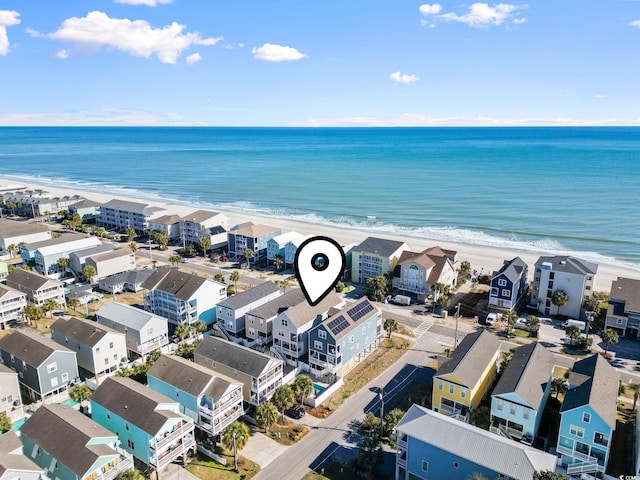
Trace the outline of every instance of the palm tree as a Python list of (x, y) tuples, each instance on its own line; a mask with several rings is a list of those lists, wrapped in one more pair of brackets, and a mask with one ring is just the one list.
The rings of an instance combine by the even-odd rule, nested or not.
[(223, 274), (222, 273), (218, 273), (214, 275), (214, 280), (220, 283), (225, 283), (225, 278)]
[(265, 429), (265, 432), (268, 433), (270, 427), (274, 425), (278, 419), (279, 413), (277, 407), (270, 402), (266, 402), (259, 405), (255, 408), (255, 419), (259, 426)]
[(237, 270), (233, 270), (235, 271), (232, 271), (229, 278), (234, 284), (234, 286), (237, 290), (237, 283), (240, 279), (240, 274)]
[(6, 205), (11, 211), (12, 212), (12, 216), (15, 216), (15, 208), (17, 207), (16, 203), (12, 202), (7, 202)]
[(512, 328), (515, 324), (518, 319), (518, 314), (511, 310), (506, 313), (505, 319), (507, 323), (506, 329), (506, 333), (509, 334)]
[(60, 306), (58, 302), (54, 299), (50, 298), (46, 300), (45, 301), (42, 306), (42, 311), (46, 314), (48, 314)]
[(73, 401), (80, 402), (91, 397), (92, 393), (89, 387), (85, 384), (76, 384), (70, 389), (69, 394), (70, 397)]
[(276, 266), (277, 270), (281, 270), (280, 269), (284, 262), (284, 260), (283, 256), (279, 253), (278, 253), (274, 255), (274, 263)]
[(249, 439), (249, 430), (246, 424), (237, 421), (229, 425), (222, 436), (222, 442), (225, 447), (230, 450), (233, 450), (234, 456), (234, 470), (238, 471), (237, 460), (237, 449), (241, 449), (245, 446)]
[(93, 278), (97, 273), (95, 268), (91, 265), (84, 265), (86, 266), (82, 269), (82, 273), (86, 280), (90, 282), (91, 283)]
[(33, 304), (28, 304), (24, 307), (23, 312), (25, 318), (37, 328), (37, 320), (41, 319), (44, 315), (43, 310), (39, 307)]
[(558, 307), (557, 314), (559, 314), (559, 312), (560, 308), (568, 303), (569, 298), (567, 294), (567, 293), (562, 290), (556, 290), (552, 293), (551, 300), (553, 304), (554, 305)]
[(618, 343), (619, 339), (618, 335), (614, 330), (610, 328), (606, 328), (600, 336), (602, 340), (605, 345), (605, 355), (607, 354), (609, 346)]
[(632, 383), (628, 385), (630, 389), (634, 392), (634, 399), (633, 408), (634, 412), (636, 410), (637, 402), (640, 397), (640, 383)]
[(303, 375), (297, 376), (292, 385), (295, 394), (300, 397), (300, 402), (304, 404), (304, 399), (308, 396), (313, 392), (313, 382), (309, 376)]
[(285, 292), (286, 294), (286, 289), (291, 286), (291, 281), (289, 278), (285, 278), (285, 279), (273, 282), (277, 285), (282, 288), (284, 294)]
[(178, 325), (175, 330), (174, 332), (176, 336), (180, 339), (180, 341), (184, 340), (187, 336), (189, 336), (190, 329), (189, 325), (183, 323), (179, 325)]
[(73, 310), (75, 314), (76, 313), (77, 313), (76, 309), (79, 305), (80, 303), (78, 299), (76, 298), (69, 298), (67, 301), (67, 306)]
[(137, 248), (137, 243), (134, 241), (130, 241), (128, 244), (129, 249), (133, 252), (136, 252), (138, 247)]
[(125, 233), (127, 237), (129, 242), (133, 241), (137, 234), (136, 235), (136, 231), (133, 228), (129, 227), (127, 227), (125, 231)]
[(120, 472), (116, 478), (118, 480), (147, 480), (143, 473), (136, 469), (131, 468), (127, 470)]
[(293, 389), (288, 385), (282, 385), (275, 390), (273, 395), (271, 401), (281, 412), (284, 418), (284, 410), (285, 410), (293, 405), (295, 401), (295, 395)]
[(537, 316), (531, 315), (527, 318), (527, 323), (530, 328), (530, 332), (534, 334), (537, 337), (539, 329), (540, 324), (540, 320)]
[(392, 332), (397, 330), (398, 328), (398, 321), (393, 318), (385, 318), (383, 326), (386, 331), (387, 331), (388, 337), (389, 339), (391, 336)]
[(70, 259), (66, 257), (59, 257), (56, 263), (58, 268), (62, 271), (63, 275), (66, 271), (66, 270), (70, 265)]
[(205, 259), (207, 255), (207, 251), (211, 246), (211, 238), (208, 236), (203, 236), (199, 238), (198, 242), (199, 246), (203, 251), (203, 257), (205, 257)]
[(11, 430), (12, 428), (12, 423), (10, 419), (6, 413), (1, 411), (0, 416), (0, 433), (3, 433)]
[(554, 393), (555, 391), (555, 398), (557, 399), (559, 394), (561, 393), (565, 393), (566, 392), (568, 388), (568, 384), (565, 378), (554, 378), (552, 379), (551, 388)]
[(566, 334), (572, 341), (578, 339), (581, 333), (581, 331), (579, 327), (575, 325), (570, 325), (566, 328), (565, 332)]
[(254, 257), (254, 252), (252, 249), (248, 248), (247, 247), (244, 251), (244, 256), (247, 262), (247, 268), (250, 268), (250, 259)]
[(207, 326), (206, 325), (202, 320), (198, 320), (194, 322), (190, 325), (190, 327), (191, 331), (197, 334), (203, 332), (207, 330)]
[(180, 255), (172, 255), (168, 257), (168, 261), (174, 266), (180, 263), (182, 263), (183, 259)]

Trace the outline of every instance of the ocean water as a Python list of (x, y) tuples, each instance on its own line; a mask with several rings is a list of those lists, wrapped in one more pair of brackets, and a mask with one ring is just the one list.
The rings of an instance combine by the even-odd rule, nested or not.
[(431, 128), (318, 128), (24, 127), (0, 127), (0, 176), (88, 190), (121, 194), (213, 208), (386, 233), (550, 253), (570, 253), (596, 262), (622, 265), (640, 270), (640, 127)]

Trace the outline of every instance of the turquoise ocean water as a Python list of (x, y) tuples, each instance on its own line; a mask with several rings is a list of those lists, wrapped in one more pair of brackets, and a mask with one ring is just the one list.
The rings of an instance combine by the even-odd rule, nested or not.
[(220, 209), (381, 232), (533, 251), (572, 253), (598, 262), (625, 265), (640, 270), (640, 128), (627, 127), (435, 128), (268, 128), (0, 127), (0, 176), (80, 189), (135, 196)]

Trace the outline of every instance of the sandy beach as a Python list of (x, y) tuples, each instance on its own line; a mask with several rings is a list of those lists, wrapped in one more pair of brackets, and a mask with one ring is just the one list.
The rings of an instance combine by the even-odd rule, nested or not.
[[(460, 243), (447, 242), (413, 237), (375, 233), (377, 237), (405, 241), (412, 250), (418, 251), (436, 245), (458, 252), (458, 261), (469, 261), (473, 269), (489, 273), (499, 269), (504, 260), (520, 256), (529, 266), (529, 276), (533, 276), (533, 267), (540, 254)], [(343, 245), (358, 244), (372, 234), (354, 229), (323, 226), (284, 219), (227, 212), (223, 212), (231, 219), (230, 224), (234, 225), (250, 221), (280, 227), (282, 232), (295, 231), (305, 234), (322, 235), (333, 238)], [(84, 191), (79, 189), (72, 190), (51, 185), (17, 181), (16, 179), (0, 179), (0, 187), (4, 185), (20, 185), (30, 189), (42, 189), (49, 192), (52, 196), (60, 196), (77, 194), (100, 203), (104, 203), (114, 198), (139, 202), (144, 202), (162, 207), (170, 213), (185, 215), (201, 207), (164, 203), (148, 199), (127, 197), (119, 195), (112, 195), (107, 192)], [(604, 264), (599, 264), (594, 290), (609, 293), (612, 281), (619, 277), (640, 279), (640, 271)]]

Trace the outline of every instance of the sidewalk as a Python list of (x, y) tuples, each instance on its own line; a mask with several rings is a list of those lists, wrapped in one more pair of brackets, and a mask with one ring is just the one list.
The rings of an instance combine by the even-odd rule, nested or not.
[(262, 468), (266, 467), (270, 462), (280, 455), (285, 452), (288, 447), (281, 445), (264, 434), (256, 431), (252, 426), (249, 440), (245, 446), (240, 452), (245, 457), (256, 463)]

